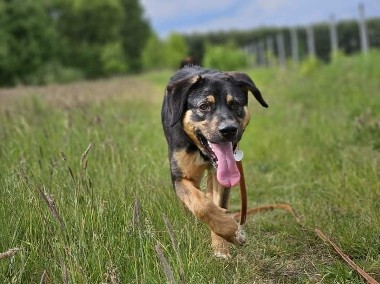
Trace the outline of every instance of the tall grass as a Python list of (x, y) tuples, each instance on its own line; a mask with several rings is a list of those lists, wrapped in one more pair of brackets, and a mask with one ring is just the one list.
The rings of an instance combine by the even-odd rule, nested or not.
[[(171, 188), (165, 140), (160, 125), (160, 105), (165, 84), (171, 74), (165, 72), (91, 83), (32, 89), (0, 90), (0, 188), (2, 203), (0, 207), (0, 253), (18, 247), (13, 255), (0, 260), (0, 283), (161, 283), (165, 282), (202, 283), (363, 283), (362, 279), (343, 262), (328, 245), (319, 240), (311, 230), (300, 228), (289, 215), (275, 211), (249, 218), (247, 226), (248, 244), (242, 248), (233, 248), (233, 258), (227, 261), (214, 260), (209, 244), (209, 230), (184, 210)], [(380, 178), (380, 96), (380, 82), (379, 53), (372, 53), (366, 61), (361, 57), (341, 58), (329, 65), (323, 65), (305, 74), (296, 69), (280, 70), (268, 69), (248, 70), (271, 107), (267, 110), (260, 108), (252, 98), (250, 105), (252, 119), (241, 144), (245, 156), (244, 163), (251, 206), (277, 202), (289, 202), (300, 215), (308, 228), (320, 227), (357, 263), (375, 278), (380, 279)], [(232, 193), (231, 208), (239, 208), (239, 195), (237, 190)]]

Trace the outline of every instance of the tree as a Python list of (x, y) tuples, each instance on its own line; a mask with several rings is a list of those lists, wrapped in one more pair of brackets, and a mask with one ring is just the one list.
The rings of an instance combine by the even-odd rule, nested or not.
[(2, 2), (0, 6), (0, 25), (1, 29), (0, 40), (0, 84), (5, 85), (13, 85), (19, 83), (42, 83), (43, 80), (40, 75), (40, 71), (44, 65), (56, 58), (58, 50), (58, 35), (54, 27), (53, 20), (47, 12), (47, 8), (43, 2), (31, 0), (15, 0), (11, 1)]
[(184, 37), (181, 35), (176, 33), (172, 33), (169, 37), (166, 44), (165, 57), (166, 65), (171, 68), (175, 69), (179, 67), (180, 63), (184, 58), (188, 56), (188, 50)]
[[(62, 57), (62, 61), (64, 65), (83, 70), (87, 78), (93, 78), (103, 76), (110, 72), (118, 72), (123, 68), (121, 65), (115, 68), (115, 64), (108, 64), (105, 60), (124, 57), (120, 53), (118, 46), (120, 43), (120, 28), (123, 16), (119, 0), (60, 0), (56, 8), (58, 15), (58, 30), (63, 40), (65, 48)], [(119, 54), (110, 54), (114, 52)]]
[(86, 76), (92, 78), (116, 73), (140, 71), (141, 65), (141, 54), (150, 33), (150, 28), (149, 24), (143, 17), (143, 12), (138, 0), (55, 0), (59, 2), (58, 9), (59, 13), (58, 28), (65, 41), (66, 52), (63, 58), (64, 64), (77, 68), (84, 69)]
[(166, 67), (165, 52), (165, 43), (158, 38), (154, 33), (152, 33), (147, 42), (143, 51), (142, 56), (142, 60), (143, 68), (146, 70), (159, 69)]
[(206, 46), (206, 51), (205, 55), (203, 59), (203, 64), (205, 67), (214, 68), (227, 71), (228, 70), (235, 70), (240, 68), (244, 68), (248, 66), (249, 59), (247, 55), (241, 50), (232, 41), (224, 45), (210, 45), (210, 44)]
[(149, 24), (147, 20), (143, 17), (143, 10), (140, 5), (138, 0), (120, 0), (121, 5), (123, 14), (123, 19), (121, 25), (120, 31), (121, 41), (127, 63), (128, 71), (131, 72), (137, 72), (141, 70), (142, 66), (141, 58), (142, 52), (147, 41), (151, 33), (151, 29)]

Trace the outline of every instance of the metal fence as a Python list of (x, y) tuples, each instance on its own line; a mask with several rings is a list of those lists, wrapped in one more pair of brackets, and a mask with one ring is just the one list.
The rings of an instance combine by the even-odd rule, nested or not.
[[(293, 63), (297, 64), (302, 58), (309, 57), (318, 57), (316, 46), (315, 31), (316, 25), (309, 25), (305, 27), (295, 27), (280, 31), (275, 35), (270, 35), (253, 41), (244, 47), (244, 51), (254, 56), (255, 60), (255, 65), (268, 66), (276, 64), (285, 67), (288, 59), (291, 59)], [(350, 43), (355, 51), (359, 50), (364, 54), (368, 53), (370, 45), (364, 4), (359, 4), (358, 9), (358, 34), (352, 33)], [(340, 49), (338, 37), (339, 33), (336, 20), (335, 15), (331, 15), (328, 23), (328, 27), (327, 31), (328, 35), (329, 46), (324, 46), (325, 54), (327, 49), (328, 57), (324, 56), (322, 59), (328, 60), (337, 53)], [(305, 44), (300, 44), (300, 35), (303, 34), (303, 41)], [(300, 46), (303, 46), (303, 53), (300, 52)], [(325, 45), (327, 41), (325, 39)]]

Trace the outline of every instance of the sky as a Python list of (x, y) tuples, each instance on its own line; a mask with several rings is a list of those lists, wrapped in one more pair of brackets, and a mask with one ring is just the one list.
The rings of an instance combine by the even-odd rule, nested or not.
[(380, 0), (268, 0), (158, 0), (140, 0), (145, 12), (145, 16), (150, 22), (153, 28), (161, 38), (166, 38), (170, 33), (174, 32), (188, 34), (195, 32), (205, 32), (237, 29), (242, 30), (258, 28), (265, 26), (285, 27), (302, 26), (329, 21), (331, 14), (335, 16), (336, 21), (347, 19), (359, 19), (359, 14), (358, 7), (360, 2), (364, 4), (365, 12), (366, 17), (380, 17)]

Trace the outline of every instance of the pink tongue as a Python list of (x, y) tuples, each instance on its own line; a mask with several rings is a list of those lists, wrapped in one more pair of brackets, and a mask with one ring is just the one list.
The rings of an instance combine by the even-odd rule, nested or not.
[(234, 186), (238, 184), (240, 180), (240, 174), (235, 161), (233, 154), (233, 147), (232, 143), (228, 142), (227, 143), (217, 144), (210, 143), (212, 149), (216, 156), (218, 160), (217, 165), (218, 163), (217, 172), (217, 179), (222, 186), (226, 187), (230, 187)]

